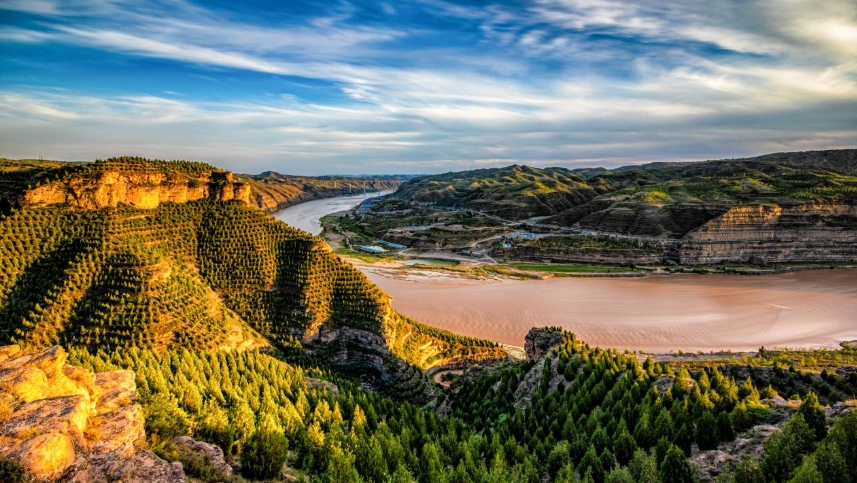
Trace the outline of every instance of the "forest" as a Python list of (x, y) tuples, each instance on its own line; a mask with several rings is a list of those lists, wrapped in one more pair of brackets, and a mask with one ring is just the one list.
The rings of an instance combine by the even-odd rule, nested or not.
[[(99, 351), (73, 350), (72, 362), (99, 371), (120, 368), (134, 369), (145, 410), (149, 445), (165, 458), (183, 461), (187, 472), (206, 481), (242, 481), (238, 476), (225, 478), (191, 455), (181, 454), (169, 443), (174, 435), (186, 434), (215, 443), (241, 462), (243, 479), (256, 480), (276, 477), (285, 463), (293, 475), (306, 475), (319, 482), (630, 482), (695, 482), (698, 470), (687, 457), (732, 441), (756, 424), (786, 422), (764, 443), (760, 460), (747, 455), (716, 476), (717, 482), (857, 482), (857, 412), (847, 412), (831, 425), (815, 391), (796, 392), (789, 397), (803, 402), (796, 411), (774, 407), (771, 402), (788, 383), (760, 384), (761, 377), (736, 380), (730, 367), (713, 366), (693, 371), (666, 363), (641, 362), (631, 354), (591, 347), (567, 333), (564, 343), (535, 363), (517, 362), (461, 380), (433, 406), (420, 407), (361, 389), (350, 380), (319, 368), (290, 365), (273, 355), (252, 351), (235, 353), (171, 350), (159, 355), (147, 350)], [(848, 382), (849, 395), (854, 396), (857, 386)]]

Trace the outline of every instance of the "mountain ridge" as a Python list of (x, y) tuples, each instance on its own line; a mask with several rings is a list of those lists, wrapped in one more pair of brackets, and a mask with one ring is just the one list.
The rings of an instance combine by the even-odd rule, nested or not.
[[(25, 202), (0, 218), (3, 243), (0, 247), (0, 317), (0, 340), (42, 348), (50, 345), (83, 346), (93, 349), (139, 346), (158, 351), (187, 346), (200, 350), (239, 350), (270, 346), (288, 350), (302, 348), (317, 361), (345, 369), (366, 371), (369, 383), (381, 387), (396, 383), (403, 388), (402, 394), (417, 399), (430, 397), (433, 389), (421, 372), (429, 367), (467, 359), (494, 359), (506, 356), (496, 345), (435, 330), (399, 315), (390, 307), (390, 298), (353, 267), (337, 257), (322, 240), (284, 224), (247, 202), (250, 190), (228, 173), (215, 170), (224, 184), (240, 185), (245, 197), (219, 196), (222, 192), (196, 186), (196, 195), (136, 206), (108, 196), (108, 204), (44, 202), (29, 196), (33, 191), (71, 184), (99, 192), (106, 172), (113, 172), (117, 163), (144, 172), (161, 172), (160, 183), (150, 183), (147, 189), (161, 190), (165, 179), (176, 185), (191, 186), (189, 179), (208, 179), (209, 165), (190, 163), (150, 162), (136, 158), (129, 161), (113, 160), (91, 166), (57, 167), (70, 173), (43, 173), (43, 182), (22, 192)], [(203, 173), (201, 178), (189, 178), (186, 173)], [(86, 182), (87, 167), (93, 176)]]

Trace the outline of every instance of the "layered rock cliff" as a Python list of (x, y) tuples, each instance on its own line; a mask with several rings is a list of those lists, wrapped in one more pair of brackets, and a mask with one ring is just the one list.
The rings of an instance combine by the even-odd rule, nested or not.
[(133, 373), (129, 371), (113, 371), (94, 374), (75, 366), (66, 365), (66, 352), (57, 346), (34, 353), (26, 353), (18, 346), (0, 347), (0, 456), (14, 461), (39, 483), (145, 483), (184, 483), (184, 474), (181, 464), (166, 462), (142, 447), (145, 440), (143, 409), (133, 402), (137, 396)]
[(843, 203), (805, 203), (782, 206), (778, 205), (736, 206), (720, 217), (715, 218), (689, 233), (681, 242), (678, 255), (681, 263), (691, 265), (758, 260), (768, 263), (799, 262), (857, 262), (857, 205)]
[(20, 207), (37, 207), (60, 204), (83, 209), (95, 209), (128, 205), (143, 209), (153, 209), (166, 202), (183, 203), (208, 198), (220, 201), (236, 200), (248, 203), (250, 199), (250, 187), (247, 183), (236, 181), (231, 173), (215, 169), (207, 173), (166, 173), (161, 170), (142, 170), (133, 166), (125, 167), (120, 163), (105, 163), (105, 165), (89, 172), (85, 171), (39, 186), (25, 192), (17, 201)]

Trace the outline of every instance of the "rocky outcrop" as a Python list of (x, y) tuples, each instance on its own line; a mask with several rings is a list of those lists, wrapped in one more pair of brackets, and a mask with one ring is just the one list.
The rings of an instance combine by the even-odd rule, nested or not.
[(563, 332), (556, 330), (552, 330), (545, 328), (531, 328), (525, 338), (525, 344), (524, 348), (528, 362), (534, 362), (540, 359), (552, 348), (563, 343), (564, 339)]
[(576, 220), (574, 227), (607, 237), (621, 237), (627, 245), (637, 241), (642, 246), (658, 249), (610, 248), (605, 249), (593, 248), (526, 246), (494, 249), (494, 258), (563, 263), (602, 263), (619, 264), (674, 263), (691, 266), (736, 263), (770, 264), (796, 262), (835, 263), (857, 263), (857, 204), (844, 202), (795, 203), (789, 204), (756, 204), (727, 207), (721, 204), (677, 205), (660, 207), (651, 205), (617, 203), (590, 214), (581, 213), (584, 207), (578, 207), (580, 218), (569, 211), (546, 222), (567, 222)]
[(690, 233), (681, 242), (679, 253), (680, 263), (690, 265), (724, 263), (744, 263), (756, 260), (766, 263), (801, 262), (857, 262), (857, 205), (841, 203), (805, 203), (788, 206), (770, 205), (741, 206), (730, 209), (727, 213), (708, 222)]
[(206, 464), (216, 472), (225, 477), (230, 477), (233, 473), (233, 468), (227, 463), (222, 449), (218, 446), (200, 441), (195, 440), (188, 436), (180, 436), (173, 439), (173, 443), (180, 454), (190, 454), (195, 456), (204, 460)]
[(73, 483), (173, 483), (185, 481), (181, 465), (168, 463), (142, 447), (145, 438), (143, 409), (132, 402), (137, 396), (133, 373), (129, 371), (115, 371), (93, 374), (78, 367), (66, 365), (66, 352), (57, 346), (35, 353), (25, 353), (17, 346), (0, 347), (0, 455), (15, 461), (40, 483), (64, 482)]
[(62, 204), (82, 209), (96, 209), (108, 207), (115, 207), (121, 204), (133, 206), (144, 209), (153, 209), (165, 202), (182, 203), (208, 198), (221, 201), (239, 200), (246, 203), (250, 202), (250, 187), (248, 183), (235, 180), (231, 172), (217, 171), (196, 175), (171, 175), (158, 171), (124, 171), (107, 167), (101, 170), (84, 173), (74, 173), (55, 181), (30, 189), (23, 194), (19, 204), (25, 207), (39, 207), (49, 205)]

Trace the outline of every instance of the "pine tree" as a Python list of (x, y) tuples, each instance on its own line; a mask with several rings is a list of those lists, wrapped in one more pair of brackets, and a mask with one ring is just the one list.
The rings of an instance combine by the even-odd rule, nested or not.
[(719, 439), (719, 430), (716, 419), (714, 417), (709, 411), (704, 411), (697, 424), (695, 430), (695, 439), (700, 450), (702, 451), (716, 449)]
[(827, 419), (824, 411), (819, 402), (817, 395), (813, 392), (809, 392), (800, 407), (799, 413), (802, 414), (806, 422), (813, 431), (817, 442), (821, 440), (827, 435)]
[(279, 428), (271, 417), (267, 415), (261, 425), (248, 439), (241, 453), (242, 472), (250, 478), (261, 479), (267, 479), (277, 477), (280, 473), (286, 461), (288, 454), (288, 442), (281, 428)]
[(678, 446), (671, 445), (667, 451), (663, 461), (660, 466), (659, 474), (662, 483), (687, 483), (694, 482), (695, 478), (692, 470), (686, 459), (684, 452)]

